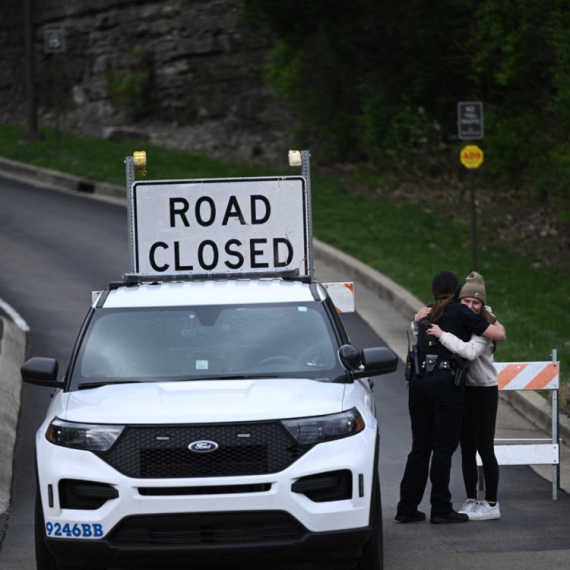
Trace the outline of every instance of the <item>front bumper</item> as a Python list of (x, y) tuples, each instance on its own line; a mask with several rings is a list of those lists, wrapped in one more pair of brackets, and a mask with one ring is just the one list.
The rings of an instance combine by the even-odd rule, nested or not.
[[(224, 561), (252, 556), (278, 560), (303, 560), (356, 557), (369, 533), (369, 515), (376, 436), (376, 429), (368, 428), (354, 436), (317, 445), (280, 473), (252, 476), (173, 479), (137, 479), (124, 476), (92, 453), (56, 446), (39, 437), (37, 446), (39, 482), (46, 528), (47, 545), (62, 566), (78, 567), (151, 566), (167, 553), (176, 561), (184, 562), (187, 558)], [(112, 486), (118, 493), (118, 498), (108, 500), (99, 508), (88, 510), (62, 508), (57, 486), (61, 479), (96, 482)], [(302, 493), (292, 491), (292, 485), (301, 478), (321, 473), (337, 472), (343, 470), (352, 472), (352, 491), (346, 499), (315, 502)], [(213, 494), (186, 494), (179, 489), (210, 488), (223, 487), (229, 491)], [(253, 485), (258, 491), (249, 492)]]
[[(240, 543), (220, 544), (199, 543), (179, 544), (171, 544), (167, 541), (163, 544), (113, 544), (112, 537), (94, 541), (82, 540), (73, 541), (58, 539), (47, 539), (47, 546), (62, 567), (83, 568), (145, 567), (164, 567), (165, 561), (175, 566), (185, 564), (230, 564), (234, 567), (251, 560), (268, 563), (299, 562), (316, 561), (328, 568), (344, 562), (357, 560), (360, 556), (362, 547), (370, 535), (369, 527), (350, 530), (314, 533), (300, 527), (301, 534), (295, 537), (268, 539), (251, 539)], [(155, 522), (154, 530), (161, 526), (165, 536), (172, 533), (173, 526), (179, 528), (179, 523), (183, 522), (192, 528), (192, 517), (182, 517), (178, 522), (170, 516)], [(261, 515), (263, 520), (267, 520), (268, 516), (275, 514), (278, 518), (285, 513), (266, 512)], [(220, 518), (227, 522), (229, 513), (219, 513)], [(207, 532), (215, 533), (215, 528), (210, 528)], [(207, 523), (213, 520), (207, 517)]]

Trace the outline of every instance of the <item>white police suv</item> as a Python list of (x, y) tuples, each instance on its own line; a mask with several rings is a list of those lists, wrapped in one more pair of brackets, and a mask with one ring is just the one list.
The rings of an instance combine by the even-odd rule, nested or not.
[(36, 557), (38, 570), (162, 567), (214, 562), (234, 566), (251, 561), (273, 563), (287, 560), (313, 562), (316, 567), (382, 569), (382, 527), (378, 457), (379, 437), (370, 377), (395, 371), (398, 358), (387, 347), (358, 350), (351, 345), (328, 291), (310, 276), (189, 279), (174, 275), (163, 279), (128, 274), (96, 295), (80, 332), (67, 372), (59, 379), (56, 359), (33, 357), (21, 369), (25, 382), (56, 388), (45, 419), (37, 433)]

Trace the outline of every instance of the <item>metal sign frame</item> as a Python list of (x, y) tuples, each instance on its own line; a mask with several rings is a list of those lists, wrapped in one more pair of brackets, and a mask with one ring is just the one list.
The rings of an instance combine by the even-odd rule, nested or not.
[[(179, 279), (214, 279), (276, 277), (315, 281), (315, 274), (313, 244), (313, 232), (311, 198), (311, 156), (309, 150), (304, 150), (299, 153), (301, 157), (301, 176), (285, 177), (274, 177), (275, 180), (303, 179), (304, 219), (305, 246), (304, 246), (306, 274), (301, 275), (299, 271), (289, 269), (282, 271), (277, 271), (230, 273), (185, 273), (181, 272), (153, 274), (147, 273), (141, 273), (137, 271), (136, 248), (136, 214), (134, 206), (133, 191), (136, 180), (135, 175), (136, 165), (133, 156), (125, 156), (125, 170), (127, 201), (127, 216), (128, 242), (130, 262), (130, 272), (123, 275), (125, 279), (134, 281), (147, 280), (162, 280), (167, 281)], [(239, 181), (261, 180), (257, 178), (243, 178)], [(189, 182), (205, 182), (213, 180), (190, 180)], [(217, 179), (221, 182), (229, 179)]]
[[(130, 272), (125, 274), (123, 278), (137, 281), (150, 279), (162, 280), (207, 278), (212, 279), (278, 277), (314, 281), (314, 262), (310, 172), (310, 151), (300, 151), (301, 159), (301, 176), (277, 177), (270, 178), (276, 180), (303, 179), (304, 221), (303, 219), (305, 240), (304, 248), (305, 262), (305, 274), (301, 274), (298, 270), (287, 269), (282, 271), (204, 273), (194, 272), (190, 273), (180, 272), (170, 273), (166, 272), (158, 274), (154, 273), (142, 273), (137, 270), (136, 245), (136, 215), (133, 194), (133, 190), (136, 183), (135, 174), (135, 161), (132, 155), (125, 158), (127, 206), (128, 245), (130, 260)], [(217, 181), (208, 179), (209, 180), (190, 180), (185, 182), (195, 182), (200, 183)], [(242, 182), (249, 180), (264, 180), (260, 178), (243, 178), (238, 180)], [(218, 182), (224, 182), (232, 179), (217, 179)], [(169, 181), (155, 181), (159, 183)], [(182, 181), (170, 181), (174, 183)]]

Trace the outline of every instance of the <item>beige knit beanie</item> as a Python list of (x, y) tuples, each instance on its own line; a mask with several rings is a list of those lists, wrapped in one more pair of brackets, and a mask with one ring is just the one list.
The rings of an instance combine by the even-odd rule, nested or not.
[(485, 279), (477, 272), (473, 272), (466, 278), (466, 282), (459, 295), (459, 299), (470, 297), (478, 299), (484, 304), (486, 303)]

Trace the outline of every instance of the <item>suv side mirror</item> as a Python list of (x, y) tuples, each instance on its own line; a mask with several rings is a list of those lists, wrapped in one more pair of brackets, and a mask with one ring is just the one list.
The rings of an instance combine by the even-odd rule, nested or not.
[(57, 360), (52, 358), (35, 357), (28, 360), (21, 368), (21, 374), (24, 382), (36, 385), (57, 388), (63, 388), (66, 383), (62, 380), (57, 380), (57, 376), (59, 367)]
[(355, 378), (381, 375), (391, 373), (396, 371), (398, 366), (398, 357), (392, 350), (386, 347), (374, 347), (370, 348), (366, 348), (361, 351), (361, 357), (363, 368), (354, 372)]
[(354, 372), (360, 369), (361, 364), (361, 360), (360, 351), (356, 348), (349, 344), (344, 344), (339, 349), (339, 355), (341, 362), (346, 369), (351, 372)]

